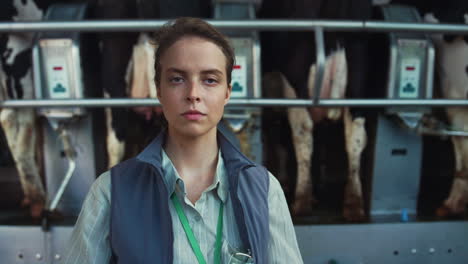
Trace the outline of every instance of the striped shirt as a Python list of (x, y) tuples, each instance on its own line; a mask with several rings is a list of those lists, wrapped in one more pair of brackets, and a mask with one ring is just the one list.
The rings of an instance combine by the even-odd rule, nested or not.
[[(218, 155), (218, 161), (214, 181), (202, 194), (199, 200), (194, 205), (187, 197), (184, 183), (166, 153), (162, 149), (162, 164), (164, 181), (170, 193), (176, 191), (188, 220), (206, 261), (212, 264), (214, 257), (214, 246), (216, 238), (216, 229), (220, 202), (225, 203), (224, 215), (222, 257), (222, 263), (228, 263), (233, 254), (239, 252), (246, 253), (241, 241), (234, 214), (234, 210), (228, 194), (228, 184), (227, 173), (220, 151)], [(109, 170), (97, 178), (93, 184), (85, 200), (71, 237), (68, 249), (63, 260), (65, 264), (109, 263), (111, 252), (109, 234), (111, 196), (110, 191), (111, 180)], [(279, 183), (273, 175), (269, 172), (270, 186), (268, 195), (269, 211), (269, 222), (270, 238), (268, 250), (270, 263), (303, 263), (298, 247), (295, 233), (284, 195)], [(190, 264), (197, 263), (196, 257), (192, 250), (173, 204), (169, 201), (169, 208), (172, 219), (174, 238), (174, 263), (181, 264)]]

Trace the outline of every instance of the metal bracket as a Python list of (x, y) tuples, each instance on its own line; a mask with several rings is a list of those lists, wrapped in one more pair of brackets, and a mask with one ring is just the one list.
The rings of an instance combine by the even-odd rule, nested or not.
[(459, 128), (451, 129), (447, 124), (438, 120), (434, 118), (433, 118), (429, 120), (432, 124), (429, 126), (427, 126), (427, 122), (421, 122), (420, 126), (417, 127), (417, 132), (424, 135), (441, 136), (443, 137), (448, 136), (455, 136), (464, 137), (468, 136), (468, 131), (464, 130), (465, 129)]
[(417, 132), (425, 135), (442, 136), (454, 136), (467, 137), (468, 135), (468, 131), (448, 130), (447, 129), (437, 130), (425, 127), (419, 127)]
[(410, 130), (415, 130), (420, 126), (422, 117), (423, 117), (423, 113), (419, 112), (399, 112), (401, 113), (397, 113), (397, 116), (402, 123), (403, 123), (404, 127)]
[(65, 190), (76, 168), (76, 163), (75, 159), (76, 155), (76, 152), (71, 142), (70, 134), (68, 133), (67, 122), (70, 122), (72, 120), (60, 120), (49, 118), (48, 119), (49, 122), (54, 129), (54, 131), (58, 132), (62, 141), (64, 148), (65, 155), (68, 161), (68, 167), (67, 171), (57, 192), (52, 200), (48, 209), (51, 212), (55, 210), (59, 202), (62, 197)]
[[(398, 113), (397, 116), (403, 125), (403, 127), (410, 130), (422, 135), (441, 136), (443, 137), (450, 136), (468, 137), (468, 132), (460, 128), (452, 129), (445, 123), (438, 120), (434, 118), (429, 117), (425, 117), (422, 113), (416, 112), (406, 112), (404, 113)], [(428, 122), (430, 124), (428, 127)]]

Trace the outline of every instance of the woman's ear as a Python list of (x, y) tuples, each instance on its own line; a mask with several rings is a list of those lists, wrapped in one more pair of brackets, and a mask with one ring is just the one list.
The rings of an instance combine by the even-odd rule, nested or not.
[(230, 98), (232, 90), (232, 86), (233, 85), (229, 84), (226, 91), (225, 102), (224, 104), (225, 106), (228, 102)]
[(158, 100), (161, 100), (161, 89), (156, 83), (155, 81), (156, 86), (155, 84), (156, 88), (156, 95)]
[(160, 93), (160, 89), (156, 88), (156, 92), (157, 98), (159, 101), (161, 97)]

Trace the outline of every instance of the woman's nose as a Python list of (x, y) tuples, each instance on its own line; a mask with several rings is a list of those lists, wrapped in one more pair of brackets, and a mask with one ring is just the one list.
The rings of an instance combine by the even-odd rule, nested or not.
[(186, 100), (192, 103), (201, 101), (201, 99), (199, 91), (199, 85), (195, 82), (191, 82), (188, 88), (188, 91), (187, 95)]

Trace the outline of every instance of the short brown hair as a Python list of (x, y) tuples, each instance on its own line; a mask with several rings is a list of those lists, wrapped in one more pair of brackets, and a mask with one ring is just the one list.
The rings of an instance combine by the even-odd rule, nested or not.
[(160, 60), (165, 51), (169, 48), (176, 42), (184, 37), (193, 36), (201, 38), (211, 42), (218, 46), (222, 51), (226, 59), (226, 64), (227, 84), (229, 85), (231, 81), (231, 75), (234, 64), (235, 56), (234, 51), (227, 38), (210, 24), (199, 18), (186, 17), (182, 17), (167, 23), (155, 32), (154, 39), (158, 47), (155, 52), (155, 62), (154, 66), (155, 72), (155, 81), (157, 86), (159, 86), (161, 78), (161, 69)]

